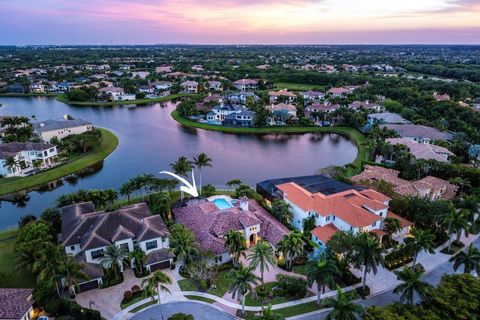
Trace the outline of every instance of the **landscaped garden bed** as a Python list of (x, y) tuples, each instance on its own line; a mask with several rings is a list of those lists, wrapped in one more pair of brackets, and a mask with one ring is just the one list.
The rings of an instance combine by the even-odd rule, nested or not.
[(441, 253), (448, 254), (454, 254), (466, 246), (462, 242), (458, 241), (453, 241), (450, 246), (450, 251), (448, 247), (448, 246), (440, 251)]

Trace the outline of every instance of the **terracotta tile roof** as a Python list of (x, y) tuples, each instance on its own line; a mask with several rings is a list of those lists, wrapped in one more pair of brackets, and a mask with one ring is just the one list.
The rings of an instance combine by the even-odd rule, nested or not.
[(441, 162), (448, 162), (448, 156), (453, 156), (454, 154), (446, 148), (440, 146), (429, 144), (419, 143), (406, 138), (391, 138), (385, 140), (392, 145), (403, 145), (407, 147), (412, 155), (417, 159), (435, 160)]
[(360, 191), (360, 193), (368, 197), (373, 200), (381, 202), (381, 203), (392, 200), (391, 198), (376, 191), (372, 189), (368, 189)]
[(384, 237), (382, 236), (386, 235), (386, 232), (382, 230), (376, 229), (372, 230), (369, 232), (375, 234), (379, 236), (379, 238)]
[(401, 228), (404, 228), (413, 225), (413, 222), (411, 222), (408, 220), (390, 211), (387, 212), (387, 217), (390, 218), (394, 218), (400, 221)]
[(293, 98), (296, 98), (296, 95), (293, 93), (285, 90), (281, 90), (279, 91), (271, 91), (267, 94), (270, 96), (274, 96), (278, 97), (281, 96), (285, 96)]
[(32, 294), (33, 289), (7, 288), (0, 288), (0, 319), (18, 319), (22, 318), (25, 314), (33, 305), (33, 301), (29, 299)]
[(311, 233), (325, 244), (326, 244), (331, 237), (339, 230), (332, 224), (328, 224), (324, 226), (319, 226), (315, 228), (311, 231)]

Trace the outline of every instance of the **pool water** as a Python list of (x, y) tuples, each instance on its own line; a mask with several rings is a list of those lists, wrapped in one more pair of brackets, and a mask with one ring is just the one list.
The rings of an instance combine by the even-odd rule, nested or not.
[(233, 205), (225, 199), (223, 198), (216, 198), (218, 199), (214, 199), (213, 202), (220, 210), (228, 209), (233, 207)]

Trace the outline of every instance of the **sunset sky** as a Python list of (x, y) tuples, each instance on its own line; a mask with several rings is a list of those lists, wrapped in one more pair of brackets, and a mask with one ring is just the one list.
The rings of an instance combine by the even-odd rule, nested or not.
[(480, 0), (222, 0), (6, 0), (0, 0), (0, 45), (11, 44), (155, 44), (174, 43), (197, 44), (336, 44), (401, 43), (449, 44), (453, 43), (480, 44)]

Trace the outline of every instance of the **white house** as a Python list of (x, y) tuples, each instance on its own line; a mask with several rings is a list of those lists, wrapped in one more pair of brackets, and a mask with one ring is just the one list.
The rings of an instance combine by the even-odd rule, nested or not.
[(53, 120), (49, 119), (49, 120), (38, 122), (33, 123), (33, 127), (36, 134), (37, 134), (41, 137), (43, 141), (49, 142), (53, 137), (57, 137), (59, 140), (73, 134), (80, 134), (92, 130), (93, 126), (90, 122), (80, 119), (76, 119), (68, 120), (70, 119)]
[(302, 96), (304, 100), (304, 104), (308, 104), (310, 102), (318, 102), (324, 98), (325, 97), (325, 93), (316, 91), (304, 91), (306, 92), (302, 92), (301, 95)]
[[(150, 272), (170, 267), (174, 257), (169, 251), (169, 232), (160, 215), (152, 215), (146, 203), (140, 203), (124, 207), (118, 210), (110, 212), (96, 211), (92, 202), (68, 205), (60, 209), (62, 216), (61, 241), (66, 253), (75, 257), (87, 265), (86, 272), (90, 276), (89, 280), (78, 285), (79, 289), (83, 291), (101, 286), (103, 273), (101, 262), (106, 248), (112, 244), (124, 249), (127, 253), (137, 249), (145, 252), (147, 260), (144, 267)], [(119, 265), (121, 271), (123, 271), (123, 265)]]
[(30, 91), (33, 93), (40, 94), (45, 93), (45, 89), (46, 87), (43, 83), (39, 82), (38, 82), (30, 85)]
[(258, 90), (258, 81), (253, 79), (241, 79), (233, 82), (233, 86), (240, 91), (254, 91)]
[(207, 115), (207, 121), (213, 122), (214, 121), (223, 121), (226, 117), (227, 116), (234, 113), (239, 113), (246, 109), (244, 106), (240, 105), (233, 105), (220, 103), (220, 104), (212, 108), (212, 109)]
[(129, 94), (125, 93), (123, 88), (117, 87), (106, 87), (98, 90), (99, 94), (100, 95), (104, 97), (108, 100), (119, 101), (124, 101), (135, 100), (136, 98), (134, 94)]
[(194, 81), (186, 81), (180, 84), (183, 89), (182, 91), (185, 93), (198, 93), (198, 82)]
[(296, 95), (295, 94), (284, 89), (285, 90), (275, 91), (270, 91), (268, 94), (270, 103), (274, 103), (278, 101), (281, 98), (285, 98), (288, 103), (292, 103), (295, 101), (296, 97)]
[[(5, 177), (20, 176), (24, 176), (33, 173), (37, 168), (41, 169), (51, 167), (55, 164), (55, 158), (57, 155), (57, 149), (55, 145), (48, 143), (36, 143), (28, 142), (24, 143), (16, 142), (9, 142), (11, 143), (0, 144), (0, 175)], [(15, 160), (11, 167), (7, 165), (8, 161), (12, 158)]]
[(209, 81), (207, 82), (208, 90), (211, 91), (221, 91), (223, 90), (222, 85), (223, 84), (219, 81)]

